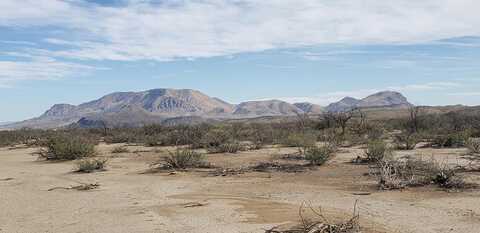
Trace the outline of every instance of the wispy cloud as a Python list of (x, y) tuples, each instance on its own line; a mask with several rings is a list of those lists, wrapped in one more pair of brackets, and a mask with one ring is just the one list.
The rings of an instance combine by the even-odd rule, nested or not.
[(452, 96), (470, 97), (471, 96), (480, 96), (480, 92), (460, 92), (456, 93), (447, 93), (447, 95)]
[[(460, 83), (450, 82), (428, 82), (430, 83), (408, 84), (410, 85), (397, 86), (383, 87), (367, 89), (363, 89), (347, 91), (340, 91), (330, 92), (308, 96), (286, 97), (278, 97), (274, 99), (282, 100), (290, 103), (303, 102), (309, 102), (321, 105), (327, 105), (334, 102), (338, 101), (345, 97), (353, 97), (359, 99), (366, 97), (377, 92), (384, 91), (384, 90), (395, 91), (406, 93), (410, 93), (422, 91), (429, 91), (450, 90), (456, 88), (462, 87), (464, 85)], [(452, 93), (448, 95), (465, 96), (476, 96), (478, 92), (471, 92), (469, 93)]]
[(428, 82), (430, 83), (417, 84), (413, 84), (401, 86), (394, 86), (388, 87), (386, 88), (390, 90), (401, 91), (420, 91), (439, 90), (443, 90), (460, 87), (462, 86), (462, 84), (457, 82)]
[(324, 106), (337, 101), (345, 97), (363, 98), (381, 90), (373, 89), (361, 89), (363, 90), (346, 91), (342, 91), (330, 92), (309, 96), (286, 97), (279, 97), (274, 99), (282, 100), (291, 103), (304, 102), (308, 102), (318, 104)]
[[(56, 80), (72, 76), (76, 76), (80, 73), (84, 74), (97, 69), (102, 69), (96, 67), (74, 63), (59, 61), (53, 58), (37, 56), (26, 55), (22, 58), (28, 58), (25, 60), (0, 60), (0, 88), (12, 87), (10, 86), (18, 81), (31, 80)], [(21, 56), (21, 54), (12, 54), (9, 55), (16, 55)]]
[[(326, 1), (296, 0), (294, 4), (290, 1), (268, 0), (244, 0), (240, 1), (220, 0), (205, 0), (127, 1), (116, 7), (94, 4), (88, 4), (81, 1), (33, 0), (1, 0), (0, 5), (0, 26), (17, 27), (53, 26), (72, 32), (58, 38), (51, 38), (46, 42), (59, 44), (70, 47), (56, 52), (56, 56), (83, 59), (106, 60), (137, 60), (146, 59), (162, 61), (181, 58), (193, 58), (219, 56), (270, 49), (334, 43), (411, 43), (472, 35), (480, 35), (480, 15), (476, 13), (480, 6), (480, 2), (473, 0), (382, 1), (372, 0), (360, 1), (348, 0)], [(323, 56), (312, 54), (306, 58), (319, 59)], [(73, 34), (74, 38), (67, 38)]]

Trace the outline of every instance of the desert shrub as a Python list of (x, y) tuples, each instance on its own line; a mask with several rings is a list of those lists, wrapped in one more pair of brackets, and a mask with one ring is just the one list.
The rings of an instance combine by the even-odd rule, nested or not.
[(471, 138), (466, 142), (466, 146), (469, 151), (470, 154), (480, 154), (480, 138)]
[(231, 139), (229, 133), (225, 130), (221, 128), (217, 128), (219, 129), (213, 129), (207, 132), (200, 140), (200, 144), (197, 144), (199, 145), (193, 148), (212, 148), (219, 147), (220, 145), (228, 143)]
[(367, 133), (367, 138), (370, 140), (378, 140), (382, 139), (383, 136), (385, 132), (385, 129), (379, 124), (371, 124), (367, 129), (366, 135)]
[(243, 151), (247, 149), (245, 145), (242, 144), (237, 142), (232, 142), (234, 143), (227, 143), (221, 144), (217, 146), (213, 147), (208, 147), (207, 150), (210, 153), (236, 153), (239, 151)]
[(150, 147), (160, 146), (163, 145), (161, 138), (160, 138), (156, 136), (145, 136), (145, 138), (144, 142), (145, 146)]
[(310, 147), (305, 150), (305, 159), (311, 163), (309, 164), (316, 165), (322, 165), (326, 162), (333, 156), (335, 151), (331, 146), (327, 145), (321, 145), (323, 146), (318, 146)]
[(345, 135), (343, 135), (336, 130), (334, 129), (329, 129), (322, 132), (318, 135), (318, 140), (327, 144), (333, 149), (335, 150), (345, 142)]
[(315, 145), (315, 137), (311, 135), (300, 133), (292, 133), (282, 140), (282, 144), (285, 146), (292, 147), (310, 147), (314, 145)]
[(106, 164), (108, 160), (108, 159), (93, 159), (85, 158), (87, 159), (82, 159), (76, 162), (76, 171), (78, 172), (82, 172), (89, 173), (94, 171), (103, 170), (104, 170)]
[(392, 156), (392, 151), (388, 144), (382, 140), (372, 140), (368, 142), (367, 147), (364, 151), (364, 157), (360, 159), (365, 162), (371, 163), (375, 163), (376, 162), (381, 161)]
[(14, 130), (8, 131), (0, 131), (0, 146), (11, 146), (19, 144), (23, 144), (27, 146), (39, 146), (44, 142), (46, 138), (52, 135), (55, 132), (51, 130), (47, 130), (29, 129), (25, 128), (25, 129)]
[(396, 148), (402, 150), (413, 150), (420, 140), (420, 137), (416, 134), (404, 133), (399, 134), (395, 135), (394, 139), (394, 143)]
[(459, 176), (454, 169), (445, 164), (441, 164), (433, 159), (429, 160), (416, 159), (411, 157), (409, 157), (403, 160), (399, 159), (385, 159), (377, 162), (377, 170), (376, 174), (378, 179), (379, 187), (382, 189), (400, 189), (405, 187), (422, 186), (432, 184), (438, 185), (440, 187), (450, 189), (459, 189), (467, 186), (462, 177)]
[(138, 139), (138, 135), (137, 137), (134, 133), (120, 132), (116, 132), (103, 138), (106, 143), (129, 143), (137, 141), (135, 139), (135, 138)]
[(470, 132), (468, 131), (459, 131), (461, 132), (456, 132), (442, 135), (438, 135), (434, 136), (432, 145), (438, 147), (452, 148), (456, 148), (464, 146), (469, 139), (470, 137)]
[(202, 154), (190, 149), (178, 149), (174, 151), (173, 152), (169, 151), (169, 155), (163, 159), (167, 168), (184, 169), (189, 168), (202, 167), (207, 165)]
[(128, 153), (129, 151), (129, 149), (127, 147), (123, 146), (116, 146), (118, 147), (114, 147), (111, 152), (112, 153)]
[(45, 147), (40, 149), (38, 153), (39, 156), (48, 160), (73, 160), (92, 156), (96, 153), (95, 150), (95, 144), (91, 141), (87, 139), (81, 137), (77, 137), (69, 135), (58, 135), (48, 139), (45, 145)]

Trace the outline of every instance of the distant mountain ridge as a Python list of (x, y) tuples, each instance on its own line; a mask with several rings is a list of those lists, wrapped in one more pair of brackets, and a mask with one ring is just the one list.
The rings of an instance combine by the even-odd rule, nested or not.
[(308, 102), (292, 104), (279, 100), (248, 101), (234, 105), (220, 99), (208, 96), (196, 90), (186, 89), (169, 89), (162, 88), (138, 92), (117, 92), (106, 95), (98, 99), (78, 105), (62, 104), (56, 104), (39, 117), (3, 126), (3, 128), (20, 128), (24, 127), (39, 128), (57, 128), (73, 124), (83, 127), (93, 127), (105, 124), (112, 126), (139, 126), (147, 124), (168, 124), (222, 120), (231, 119), (251, 118), (269, 116), (293, 116), (297, 114), (320, 114), (325, 111), (343, 111), (357, 107), (401, 107), (412, 106), (402, 94), (395, 92), (380, 92), (359, 100), (347, 97), (336, 103), (331, 104), (325, 108)]
[(383, 91), (368, 96), (362, 99), (357, 99), (350, 97), (346, 97), (337, 102), (331, 104), (326, 107), (326, 111), (331, 112), (339, 112), (351, 110), (357, 108), (378, 108), (382, 107), (399, 108), (407, 108), (414, 105), (408, 102), (407, 98), (402, 95), (401, 93), (392, 91)]

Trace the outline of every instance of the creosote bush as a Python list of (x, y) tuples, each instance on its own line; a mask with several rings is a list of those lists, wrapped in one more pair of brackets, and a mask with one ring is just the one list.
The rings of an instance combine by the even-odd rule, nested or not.
[(305, 150), (305, 159), (310, 162), (311, 165), (322, 165), (328, 161), (330, 159), (331, 159), (335, 152), (334, 148), (331, 147), (333, 146), (327, 145), (321, 145), (323, 146), (318, 146), (310, 147)]
[(172, 151), (167, 152), (170, 154), (168, 156), (164, 158), (165, 165), (167, 168), (182, 169), (190, 168), (207, 167), (208, 164), (205, 162), (203, 154), (202, 154), (190, 149), (180, 149), (180, 148), (172, 152)]
[(470, 132), (468, 131), (461, 131), (457, 132), (445, 134), (434, 135), (433, 138), (433, 146), (437, 147), (448, 148), (456, 148), (464, 146), (469, 139), (470, 137)]
[(42, 158), (49, 160), (73, 160), (92, 156), (96, 154), (94, 142), (82, 137), (77, 137), (69, 135), (57, 135), (48, 139), (45, 144), (44, 147), (39, 150), (38, 155)]
[(104, 170), (106, 164), (108, 160), (109, 159), (103, 158), (105, 159), (97, 159), (85, 158), (87, 159), (82, 159), (76, 162), (76, 170), (77, 172), (81, 172), (88, 173), (101, 170)]
[(116, 146), (118, 147), (114, 147), (111, 152), (112, 153), (128, 153), (129, 151), (129, 149), (127, 147), (123, 146)]
[(379, 161), (381, 161), (392, 156), (392, 150), (387, 144), (387, 143), (382, 140), (372, 140), (368, 142), (367, 147), (364, 151), (364, 157), (359, 159), (363, 162), (371, 163), (375, 163)]
[(236, 153), (240, 151), (243, 151), (247, 149), (245, 145), (241, 145), (243, 144), (236, 142), (232, 142), (234, 143), (226, 143), (213, 147), (215, 146), (208, 147), (207, 150), (210, 153)]

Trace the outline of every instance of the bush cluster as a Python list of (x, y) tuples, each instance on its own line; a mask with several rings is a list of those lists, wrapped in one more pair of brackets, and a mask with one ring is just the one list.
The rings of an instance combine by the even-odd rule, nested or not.
[(57, 135), (48, 139), (38, 153), (40, 157), (49, 160), (73, 160), (88, 157), (94, 156), (96, 152), (94, 142), (85, 138), (72, 136), (68, 135)]
[(169, 155), (163, 159), (167, 168), (180, 169), (203, 167), (207, 166), (207, 163), (205, 161), (203, 154), (202, 154), (190, 149), (178, 149), (174, 151), (169, 151)]
[(77, 172), (81, 172), (88, 173), (101, 170), (105, 170), (104, 169), (108, 160), (106, 159), (95, 159), (85, 158), (87, 159), (82, 159), (76, 162), (76, 170)]
[(305, 159), (312, 165), (317, 165), (317, 166), (325, 164), (326, 162), (332, 158), (335, 152), (335, 150), (332, 146), (328, 145), (321, 145), (323, 146), (318, 146), (310, 147), (305, 150)]

